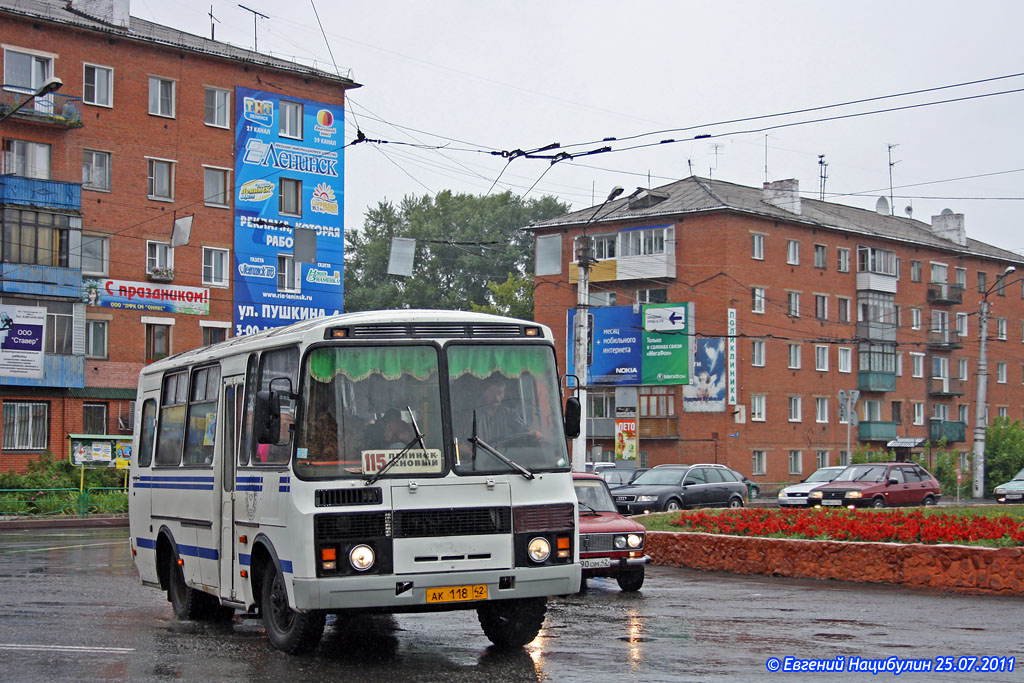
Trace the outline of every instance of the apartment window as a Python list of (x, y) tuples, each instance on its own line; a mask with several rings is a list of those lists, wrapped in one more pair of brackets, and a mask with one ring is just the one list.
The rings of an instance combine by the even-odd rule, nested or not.
[(751, 233), (751, 258), (755, 260), (764, 260), (764, 251), (765, 237), (763, 234), (755, 233)]
[(226, 207), (229, 205), (229, 185), (230, 171), (226, 169), (211, 167), (204, 167), (204, 203), (209, 206)]
[(667, 228), (651, 228), (653, 229), (631, 230), (621, 233), (622, 256), (638, 256), (660, 254), (664, 254), (667, 235)]
[[(48, 443), (48, 404), (41, 402), (22, 402), (4, 401), (3, 406), (3, 429), (2, 446), (3, 450), (46, 450)], [(7, 55), (11, 54), (8, 50)]]
[(616, 305), (616, 292), (612, 291), (597, 292), (591, 291), (589, 294), (589, 305), (593, 307), (607, 307)]
[(918, 402), (912, 402), (913, 416), (913, 425), (923, 425), (925, 412), (924, 409), (924, 403)]
[(895, 296), (891, 294), (871, 291), (866, 291), (858, 294), (858, 321), (881, 325), (895, 325), (896, 311)]
[(152, 76), (149, 79), (149, 90), (148, 113), (152, 115), (173, 118), (175, 115), (175, 80)]
[(897, 261), (895, 252), (888, 250), (872, 247), (858, 246), (858, 270), (861, 272), (871, 272), (886, 275), (897, 276)]
[(301, 205), (302, 183), (299, 179), (281, 178), (279, 184), (279, 214), (291, 216), (301, 216)]
[(1004, 418), (1008, 418), (1008, 406), (999, 406), (997, 409), (997, 417)]
[(968, 336), (968, 313), (957, 312), (956, 315), (956, 327), (958, 336), (964, 337)]
[(617, 235), (599, 235), (591, 238), (591, 258), (598, 260), (607, 260), (616, 258), (616, 253)]
[(814, 267), (824, 269), (827, 267), (827, 249), (826, 245), (814, 244)]
[(659, 289), (647, 289), (637, 290), (635, 302), (640, 304), (668, 303), (667, 289), (661, 288)]
[(977, 271), (977, 291), (980, 293), (985, 293), (987, 286), (987, 274), (982, 271)]
[(171, 326), (164, 324), (149, 323), (145, 325), (146, 342), (146, 362), (154, 362), (170, 355), (170, 346)]
[(229, 283), (229, 251), (225, 249), (203, 247), (203, 284), (218, 287), (226, 287)]
[(996, 278), (995, 290), (998, 296), (1005, 297), (1005, 290), (1006, 274), (999, 274)]
[(755, 367), (764, 367), (765, 363), (765, 342), (762, 340), (752, 340), (752, 359), (751, 364)]
[(202, 329), (202, 345), (207, 346), (225, 341), (227, 329), (223, 327), (218, 327), (204, 326)]
[(921, 262), (916, 260), (911, 260), (911, 282), (921, 282), (921, 278), (922, 272)]
[(788, 315), (792, 317), (800, 317), (800, 293), (791, 291), (787, 293), (787, 303)]
[(83, 403), (83, 433), (88, 434), (107, 434), (107, 421), (108, 407), (106, 403)]
[(937, 379), (945, 379), (949, 377), (949, 358), (937, 355), (932, 357), (933, 370), (932, 371), (932, 378)]
[(930, 264), (930, 283), (944, 284), (948, 282), (948, 268), (945, 264), (933, 263)]
[(32, 264), (68, 268), (69, 264), (69, 255), (72, 220), (81, 221), (77, 218), (73, 218), (63, 214), (55, 214), (41, 211), (4, 208), (2, 212), (2, 247), (0, 247), (0, 260), (9, 263)]
[(292, 255), (278, 255), (278, 261), (277, 284), (278, 291), (285, 292), (297, 292), (301, 290), (301, 263), (297, 264)]
[(113, 68), (88, 64), (84, 64), (83, 93), (83, 101), (87, 104), (108, 107), (113, 107)]
[(838, 372), (843, 373), (848, 373), (852, 372), (852, 348), (848, 347), (839, 347), (837, 350), (838, 355), (837, 360)]
[(752, 450), (752, 475), (764, 475), (766, 472), (766, 451), (762, 450)]
[(838, 321), (842, 323), (849, 323), (851, 320), (851, 316), (850, 312), (851, 308), (851, 300), (846, 297), (837, 297), (837, 307)]
[(109, 152), (105, 152), (89, 150), (83, 150), (82, 173), (82, 185), (84, 189), (107, 191), (111, 190), (110, 177), (110, 166), (111, 156)]
[(229, 128), (231, 111), (230, 107), (231, 97), (230, 91), (217, 88), (207, 87), (205, 90), (205, 106), (204, 121), (206, 125), (222, 128)]
[(815, 317), (819, 320), (827, 320), (828, 316), (828, 296), (823, 294), (815, 294)]
[(173, 250), (168, 243), (151, 241), (147, 241), (147, 252), (146, 273), (152, 273), (157, 270), (173, 269)]
[(838, 247), (837, 250), (837, 270), (840, 272), (849, 272), (850, 268), (850, 250), (847, 248)]
[(752, 301), (752, 312), (761, 314), (765, 313), (765, 288), (761, 287), (754, 287), (751, 289)]
[(850, 464), (849, 460), (850, 460), (848, 451), (841, 449), (839, 452), (837, 465), (843, 466), (847, 466)]
[(31, 302), (40, 307), (46, 307), (47, 311), (46, 326), (43, 352), (58, 355), (71, 355), (73, 351), (73, 331), (74, 327), (73, 320), (74, 305), (70, 303), (50, 301)]
[(615, 418), (615, 395), (613, 391), (597, 389), (599, 390), (589, 391), (587, 395), (588, 401), (588, 416), (594, 418)]
[(924, 378), (924, 364), (925, 354), (916, 352), (910, 352), (912, 363), (912, 378)]
[(815, 407), (816, 411), (815, 419), (817, 423), (828, 423), (829, 420), (828, 415), (828, 397), (817, 397), (815, 400)]
[(48, 56), (25, 53), (10, 49), (4, 49), (4, 83), (5, 89), (20, 89), (26, 94), (32, 93), (44, 84), (52, 74), (52, 58)]
[(998, 340), (1007, 340), (1007, 318), (996, 318), (996, 335)]
[(639, 403), (638, 409), (640, 417), (670, 417), (675, 415), (674, 408), (674, 388), (666, 386), (641, 386), (638, 397)]
[(920, 330), (922, 323), (922, 313), (921, 309), (917, 308), (911, 308), (911, 329), (916, 330)]
[(958, 361), (958, 371), (959, 379), (963, 381), (968, 380), (968, 360), (964, 358), (960, 358)]
[(949, 406), (946, 404), (941, 404), (937, 403), (933, 405), (932, 420), (948, 421), (948, 416)]
[(862, 420), (868, 422), (878, 422), (882, 420), (882, 405), (880, 400), (864, 400), (862, 403)]
[(801, 344), (791, 343), (788, 346), (788, 369), (801, 369)]
[(3, 174), (12, 175), (44, 180), (49, 180), (51, 172), (51, 148), (49, 144), (20, 140), (9, 138), (3, 138)]
[(969, 408), (967, 404), (963, 404), (958, 406), (958, 417), (960, 422), (967, 424), (968, 422), (968, 412)]
[(799, 265), (799, 241), (795, 240), (787, 240), (787, 264), (794, 265)]
[(302, 139), (302, 104), (291, 102), (281, 100), (280, 104), (279, 121), (279, 132), (280, 136), (298, 139)]
[(750, 404), (751, 422), (765, 422), (766, 396), (764, 395), (751, 395), (750, 400)]
[(891, 410), (892, 422), (898, 425), (902, 424), (902, 401), (892, 401), (891, 406)]
[(956, 284), (965, 289), (967, 285), (967, 269), (958, 267), (955, 270), (955, 280)]
[(996, 362), (997, 376), (997, 383), (1003, 384), (1007, 383), (1007, 363), (1003, 362)]
[(174, 162), (160, 159), (148, 159), (147, 193), (150, 199), (173, 200), (174, 194)]
[(802, 418), (802, 397), (798, 396), (790, 396), (788, 399), (788, 421), (793, 422), (800, 422)]
[(828, 345), (816, 345), (815, 350), (815, 369), (818, 371), (828, 371)]
[(97, 320), (86, 320), (86, 357), (101, 359), (107, 358), (107, 351), (108, 325), (107, 321)]
[(802, 474), (802, 451), (798, 450), (789, 450), (789, 475), (798, 475)]

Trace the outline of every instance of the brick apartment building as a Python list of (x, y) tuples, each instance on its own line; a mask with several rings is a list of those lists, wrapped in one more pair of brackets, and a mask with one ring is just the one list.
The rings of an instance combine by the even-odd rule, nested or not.
[[(966, 237), (964, 215), (945, 212), (928, 222), (799, 197), (796, 180), (767, 183), (763, 189), (692, 177), (655, 189), (639, 189), (630, 196), (529, 226), (536, 237), (535, 317), (567, 340), (567, 311), (577, 303), (576, 243), (585, 224), (591, 247), (590, 294), (595, 361), (610, 349), (630, 358), (630, 343), (645, 334), (638, 313), (660, 306), (690, 315), (682, 344), (690, 384), (649, 383), (621, 362), (603, 375), (591, 369), (588, 399), (588, 459), (612, 459), (616, 408), (637, 411), (638, 466), (683, 462), (722, 462), (764, 483), (798, 480), (823, 464), (844, 464), (857, 448), (929, 455), (938, 443), (960, 453), (964, 469), (972, 448), (979, 349), (979, 314), (983, 300), (989, 303), (987, 420), (1000, 415), (1021, 420), (1024, 403), (1024, 290), (1020, 255)], [(839, 391), (860, 391), (855, 425), (840, 417)]]
[[(130, 435), (137, 374), (146, 362), (239, 334), (341, 309), (344, 96), (356, 83), (347, 78), (217, 42), (130, 17), (128, 0), (1, 0), (0, 7), (3, 83), (0, 101), (2, 239), (0, 243), (0, 471), (19, 470), (43, 453), (66, 458), (69, 433)], [(315, 235), (315, 259), (292, 253), (300, 235)], [(172, 242), (172, 226), (192, 218), (190, 239)], [(54, 76), (63, 82), (56, 92), (41, 92)]]

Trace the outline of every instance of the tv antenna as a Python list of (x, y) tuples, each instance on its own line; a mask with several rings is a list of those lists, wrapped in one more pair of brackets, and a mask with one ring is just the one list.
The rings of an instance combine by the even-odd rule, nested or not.
[(899, 161), (894, 162), (892, 159), (892, 150), (899, 145), (891, 143), (887, 145), (888, 151), (889, 179), (889, 199), (890, 215), (894, 215), (893, 189), (892, 170), (896, 163), (899, 163)]
[(825, 186), (828, 176), (827, 169), (828, 165), (825, 159), (825, 154), (818, 154), (819, 172), (819, 199), (824, 202), (825, 196)]
[(211, 5), (208, 15), (210, 19), (211, 31), (211, 40), (215, 40), (215, 23), (221, 23), (220, 20), (215, 17), (213, 13), (213, 5)]
[(261, 17), (265, 19), (269, 19), (269, 16), (257, 11), (240, 4), (237, 6), (253, 14), (254, 24), (254, 52), (258, 52), (257, 29), (257, 17)]

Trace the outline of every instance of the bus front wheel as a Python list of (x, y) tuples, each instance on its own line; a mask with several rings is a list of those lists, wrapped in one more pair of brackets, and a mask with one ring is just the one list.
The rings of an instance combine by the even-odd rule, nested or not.
[(283, 576), (271, 559), (263, 573), (261, 610), (263, 622), (268, 639), (273, 647), (289, 654), (307, 653), (315, 649), (321, 639), (325, 625), (325, 614), (321, 612), (297, 612), (288, 605), (287, 590)]
[(488, 602), (477, 609), (478, 618), (486, 636), (497, 648), (519, 648), (534, 640), (542, 627), (546, 611), (546, 597), (539, 597)]

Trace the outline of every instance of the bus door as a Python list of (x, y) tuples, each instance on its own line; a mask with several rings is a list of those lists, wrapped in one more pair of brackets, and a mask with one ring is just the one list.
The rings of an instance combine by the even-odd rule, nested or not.
[(236, 601), (236, 585), (235, 580), (237, 564), (234, 524), (235, 472), (238, 460), (238, 450), (241, 446), (242, 440), (241, 436), (244, 419), (243, 401), (244, 391), (244, 376), (224, 377), (222, 403), (224, 405), (221, 461), (222, 465), (220, 506), (221, 510), (220, 529), (220, 597)]

